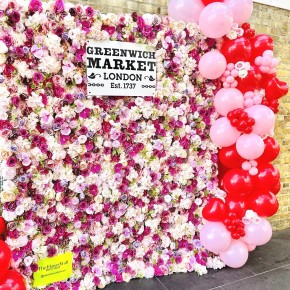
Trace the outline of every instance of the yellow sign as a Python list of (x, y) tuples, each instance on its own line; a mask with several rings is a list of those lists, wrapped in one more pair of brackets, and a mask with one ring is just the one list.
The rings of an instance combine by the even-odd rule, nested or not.
[(43, 259), (38, 262), (38, 267), (39, 267), (38, 271), (34, 273), (34, 280), (33, 287), (45, 286), (52, 283), (61, 281), (66, 280), (72, 276), (72, 261), (73, 255), (70, 251), (66, 253), (50, 258)]

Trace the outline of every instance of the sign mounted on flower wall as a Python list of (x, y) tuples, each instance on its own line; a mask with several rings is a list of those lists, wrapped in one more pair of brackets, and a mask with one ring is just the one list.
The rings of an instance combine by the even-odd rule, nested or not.
[(88, 40), (86, 49), (87, 55), (87, 61), (88, 95), (107, 96), (154, 96), (156, 85), (156, 64), (155, 49), (152, 47), (145, 44), (129, 43), (114, 41), (100, 41)]

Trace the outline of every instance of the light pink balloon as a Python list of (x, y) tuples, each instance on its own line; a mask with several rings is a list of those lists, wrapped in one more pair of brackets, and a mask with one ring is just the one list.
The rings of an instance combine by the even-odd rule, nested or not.
[(236, 143), (236, 148), (239, 155), (244, 158), (248, 160), (253, 160), (258, 158), (263, 154), (265, 147), (265, 145), (262, 138), (258, 135), (254, 133), (250, 133), (252, 134), (244, 134), (239, 137)]
[(227, 147), (232, 145), (236, 143), (241, 134), (238, 130), (231, 125), (229, 121), (226, 117), (222, 117), (222, 118), (216, 120), (213, 124), (210, 130), (210, 135), (211, 139), (217, 146), (222, 147)]
[(205, 225), (202, 228), (200, 232), (200, 241), (203, 246), (208, 250), (216, 254), (220, 252), (225, 250), (230, 244), (231, 240), (231, 235), (222, 222), (209, 222), (207, 221)]
[(193, 22), (198, 23), (200, 15), (205, 6), (203, 4), (201, 0), (172, 0), (169, 2), (168, 9), (168, 15), (174, 19), (175, 20), (179, 21), (181, 20), (187, 22)]
[(246, 244), (249, 252), (254, 251), (256, 249), (256, 245), (248, 244)]
[(216, 79), (222, 76), (226, 69), (227, 62), (223, 54), (216, 50), (212, 50), (212, 51), (205, 53), (201, 58), (199, 64), (199, 70), (201, 74), (204, 78), (211, 79), (211, 80)]
[(245, 236), (240, 239), (242, 240), (248, 244), (250, 244), (260, 246), (266, 244), (271, 239), (272, 235), (272, 228), (270, 224), (265, 218), (261, 218), (261, 223), (257, 224), (254, 223), (246, 224), (244, 229), (246, 234)]
[(199, 23), (200, 28), (204, 35), (210, 38), (219, 38), (227, 34), (230, 30), (233, 24), (233, 14), (231, 10), (227, 6), (222, 3), (218, 2), (214, 2), (206, 6), (200, 14)]
[(250, 17), (253, 11), (253, 1), (251, 0), (225, 0), (224, 3), (232, 12), (233, 14), (233, 22), (235, 23), (242, 24), (246, 22)]
[(269, 108), (267, 106), (261, 105), (256, 105), (246, 109), (245, 112), (247, 112), (249, 116), (255, 119), (255, 124), (253, 127), (253, 132), (259, 135), (270, 134), (274, 131), (275, 123), (275, 115), (273, 111)]
[(220, 257), (223, 262), (228, 266), (232, 268), (239, 268), (241, 267), (247, 262), (248, 258), (248, 249), (245, 243), (239, 240), (232, 240), (232, 241), (229, 246), (226, 250), (220, 253)]
[(217, 93), (214, 98), (214, 106), (217, 112), (221, 115), (225, 116), (231, 111), (235, 109), (242, 108), (243, 110), (244, 106), (244, 97), (242, 93), (237, 89), (233, 88), (221, 88)]

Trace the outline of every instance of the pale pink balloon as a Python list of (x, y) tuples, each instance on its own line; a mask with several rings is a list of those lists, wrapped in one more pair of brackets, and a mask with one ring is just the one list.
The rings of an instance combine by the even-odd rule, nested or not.
[(257, 58), (256, 56), (255, 63), (257, 66), (261, 66), (262, 64), (262, 60), (264, 59), (260, 56), (258, 56)]
[(244, 105), (247, 109), (248, 108), (254, 105), (254, 103), (253, 99), (249, 99), (251, 98), (247, 99), (244, 101)]
[(216, 50), (212, 50), (212, 51), (205, 53), (201, 58), (199, 64), (199, 70), (201, 74), (204, 78), (211, 79), (216, 79), (222, 76), (225, 71), (227, 63), (225, 58), (223, 54)]
[(254, 251), (256, 249), (256, 245), (246, 244), (249, 252)]
[(248, 258), (248, 249), (245, 243), (239, 240), (232, 240), (232, 241), (229, 246), (226, 250), (220, 253), (220, 257), (223, 262), (228, 266), (232, 268), (239, 268), (243, 266), (247, 262)]
[(270, 134), (274, 131), (275, 123), (275, 115), (273, 111), (268, 107), (263, 105), (256, 105), (246, 109), (245, 112), (247, 112), (249, 116), (250, 117), (254, 118), (255, 122), (255, 124), (253, 127), (253, 133), (255, 133), (259, 135)]
[(243, 110), (244, 106), (244, 97), (242, 93), (237, 89), (233, 88), (221, 88), (217, 93), (214, 98), (214, 106), (217, 112), (221, 115), (225, 116), (231, 111), (235, 109), (242, 108)]
[(231, 235), (222, 222), (211, 222), (207, 221), (205, 225), (202, 228), (200, 232), (200, 241), (203, 246), (208, 250), (216, 254), (227, 249), (231, 242)]
[(254, 133), (250, 133), (252, 134), (244, 134), (239, 137), (236, 143), (236, 148), (239, 155), (244, 158), (248, 160), (256, 159), (260, 157), (263, 153), (265, 148), (265, 145), (262, 138), (258, 135)]
[(218, 2), (214, 2), (206, 6), (200, 14), (199, 23), (200, 28), (204, 35), (210, 38), (219, 38), (227, 34), (230, 30), (233, 24), (233, 14), (230, 8), (222, 3)]
[(198, 23), (200, 15), (205, 6), (203, 4), (201, 0), (172, 0), (169, 2), (168, 9), (168, 15), (174, 19), (175, 20), (179, 21), (181, 20), (187, 22), (191, 22)]
[(222, 117), (222, 118), (216, 120), (213, 124), (210, 130), (210, 135), (211, 139), (217, 146), (222, 147), (227, 147), (232, 145), (236, 143), (241, 134), (237, 129), (232, 126), (231, 125), (229, 121), (226, 117)]
[(261, 222), (258, 224), (253, 223), (247, 224), (246, 224), (244, 228), (246, 235), (240, 239), (242, 240), (248, 244), (259, 246), (266, 244), (271, 239), (272, 235), (272, 228), (270, 224), (265, 218), (261, 218)]
[(266, 50), (263, 52), (263, 56), (267, 56), (272, 58), (274, 56), (274, 52), (271, 50)]
[(242, 24), (248, 21), (253, 11), (253, 1), (251, 0), (225, 0), (224, 3), (232, 12), (233, 14), (233, 22), (235, 23)]
[(239, 75), (239, 74), (238, 70), (234, 69), (231, 71), (231, 75), (234, 77), (238, 77)]

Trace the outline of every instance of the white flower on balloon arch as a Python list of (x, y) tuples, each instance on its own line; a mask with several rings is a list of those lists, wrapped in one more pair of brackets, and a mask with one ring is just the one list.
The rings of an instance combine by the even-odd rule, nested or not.
[(260, 224), (262, 220), (261, 219), (258, 215), (257, 213), (252, 210), (247, 210), (245, 215), (242, 220), (244, 224), (248, 224), (252, 223), (256, 224)]

